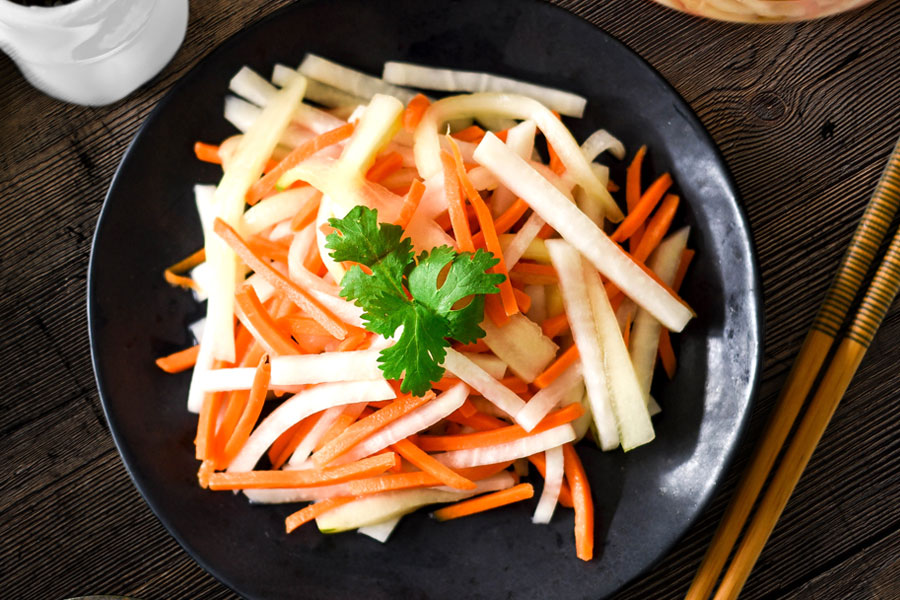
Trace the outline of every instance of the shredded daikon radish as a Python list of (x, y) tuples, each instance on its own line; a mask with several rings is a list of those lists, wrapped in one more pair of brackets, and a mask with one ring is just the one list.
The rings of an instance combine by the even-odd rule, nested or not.
[(510, 317), (508, 322), (501, 328), (497, 327), (489, 318), (484, 320), (481, 325), (486, 332), (483, 340), (496, 356), (502, 359), (517, 376), (530, 384), (555, 358), (559, 347), (553, 340), (544, 335), (539, 325), (524, 315), (516, 314)]
[(692, 311), (645, 272), (615, 243), (573, 204), (566, 199), (556, 188), (497, 138), (488, 132), (476, 151), (476, 160), (493, 171), (501, 181), (521, 197), (548, 223), (583, 254), (605, 276), (627, 295), (673, 331), (681, 331), (693, 315)]
[(611, 450), (619, 446), (619, 435), (609, 396), (609, 390), (603, 360), (603, 354), (596, 328), (582, 268), (580, 255), (571, 245), (562, 240), (546, 240), (546, 244), (560, 281), (560, 286), (572, 335), (578, 348), (581, 359), (585, 384), (587, 388), (592, 413), (599, 437), (598, 443), (603, 450)]
[(243, 235), (254, 235), (280, 222), (291, 218), (302, 208), (309, 203), (315, 201), (316, 191), (310, 187), (289, 189), (266, 198), (251, 207), (244, 213), (239, 231)]
[(374, 539), (382, 543), (386, 543), (391, 534), (398, 524), (402, 517), (398, 516), (378, 523), (358, 528), (358, 532)]
[(414, 92), (388, 83), (383, 80), (328, 60), (312, 53), (308, 53), (305, 57), (298, 70), (303, 75), (331, 86), (354, 96), (369, 99), (378, 94), (384, 94), (392, 96), (406, 104), (415, 96)]
[(490, 375), (483, 369), (460, 353), (451, 348), (447, 348), (444, 363), (445, 369), (473, 388), (507, 414), (513, 417), (525, 406), (525, 402), (517, 395), (495, 378)]
[(556, 506), (562, 485), (564, 473), (564, 457), (562, 447), (555, 447), (545, 451), (546, 462), (544, 484), (541, 496), (531, 521), (537, 524), (549, 524)]
[(537, 434), (526, 436), (511, 442), (491, 446), (452, 451), (435, 454), (434, 458), (450, 468), (461, 468), (500, 463), (530, 456), (575, 440), (575, 432), (568, 423)]
[(373, 402), (392, 399), (397, 397), (390, 385), (382, 379), (373, 381), (360, 381), (333, 383), (318, 385), (293, 396), (282, 403), (257, 426), (243, 447), (227, 468), (228, 472), (238, 472), (251, 470), (273, 442), (286, 430), (304, 418), (328, 408), (362, 402)]
[[(262, 109), (253, 104), (235, 96), (229, 96), (225, 98), (224, 111), (225, 118), (241, 132), (246, 133), (260, 117)], [(292, 127), (285, 127), (277, 141), (287, 147), (296, 147), (311, 138), (312, 133)], [(228, 167), (230, 160), (222, 166)]]
[[(536, 130), (535, 122), (529, 119), (521, 122), (508, 130), (506, 144), (517, 154), (526, 160), (533, 155)], [(498, 216), (508, 209), (515, 200), (515, 195), (506, 186), (499, 186), (493, 196), (491, 209), (494, 216)]]
[(517, 414), (517, 423), (527, 431), (531, 431), (546, 415), (562, 402), (563, 398), (574, 388), (583, 383), (583, 378), (581, 362), (579, 361), (572, 365), (561, 375), (545, 388), (539, 391), (527, 402), (525, 407)]
[(481, 72), (436, 68), (400, 62), (385, 62), (382, 78), (389, 83), (416, 88), (445, 91), (486, 92), (500, 92), (521, 94), (536, 99), (549, 108), (567, 116), (582, 117), (586, 103), (585, 98), (569, 92)]
[[(349, 93), (316, 80), (310, 79), (307, 86), (306, 99), (326, 107), (334, 108), (338, 107), (357, 106), (366, 103), (366, 99)], [(272, 82), (279, 86), (283, 86), (296, 71), (282, 64), (276, 64), (273, 69)]]
[(604, 129), (600, 129), (591, 134), (581, 145), (582, 151), (589, 162), (594, 161), (602, 152), (609, 151), (616, 159), (623, 160), (625, 157), (625, 148), (621, 141)]
[(337, 406), (327, 409), (296, 448), (289, 459), (285, 469), (300, 469), (313, 468), (314, 465), (307, 462), (314, 450), (333, 425), (342, 414), (357, 416), (365, 409), (365, 403), (361, 403), (344, 406)]

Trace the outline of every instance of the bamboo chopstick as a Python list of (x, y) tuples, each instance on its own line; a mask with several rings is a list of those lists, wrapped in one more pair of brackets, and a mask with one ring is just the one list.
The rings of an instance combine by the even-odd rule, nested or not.
[[(790, 372), (753, 458), (739, 485), (686, 595), (686, 600), (707, 600), (715, 585), (815, 380), (856, 296), (892, 221), (900, 206), (900, 141), (898, 141), (849, 245), (839, 268)], [(738, 593), (761, 550), (761, 544), (746, 567), (746, 573), (737, 588)], [(783, 507), (783, 503), (762, 540), (764, 544)], [(883, 284), (876, 289), (874, 281), (868, 292), (884, 293)], [(839, 348), (832, 365), (849, 350)], [(810, 456), (822, 433), (813, 440), (808, 452)], [(834, 402), (835, 408), (847, 385), (844, 385)], [(748, 561), (751, 551), (746, 549), (742, 563)], [(736, 572), (730, 579), (732, 588), (737, 584)], [(795, 479), (787, 491), (786, 501), (796, 483)], [(895, 236), (891, 248), (895, 247), (899, 238)], [(804, 462), (797, 474), (797, 479), (805, 466)], [(847, 383), (855, 370), (855, 366), (849, 373)], [(809, 406), (811, 411), (818, 395)], [(864, 351), (867, 343), (861, 344)]]

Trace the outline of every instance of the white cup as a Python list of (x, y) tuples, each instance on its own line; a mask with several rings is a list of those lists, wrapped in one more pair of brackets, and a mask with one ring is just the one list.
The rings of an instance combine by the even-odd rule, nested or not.
[(30, 83), (49, 95), (68, 102), (85, 105), (105, 105), (121, 99), (159, 72), (171, 59), (184, 39), (188, 14), (188, 0), (79, 0), (52, 7), (25, 6), (6, 0), (0, 0), (0, 46), (15, 62)]

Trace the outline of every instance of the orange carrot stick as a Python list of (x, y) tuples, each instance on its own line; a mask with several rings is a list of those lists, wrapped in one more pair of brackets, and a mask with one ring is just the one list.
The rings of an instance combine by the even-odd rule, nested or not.
[(289, 470), (274, 470), (239, 472), (221, 472), (212, 474), (209, 481), (210, 489), (217, 490), (264, 489), (302, 487), (317, 487), (340, 483), (380, 474), (394, 466), (399, 459), (395, 453), (391, 452), (362, 459), (358, 461), (342, 465), (317, 469)]
[(480, 142), (486, 133), (484, 129), (476, 125), (472, 125), (449, 135), (455, 139), (466, 142), (475, 143)]
[(541, 327), (544, 335), (550, 338), (556, 337), (569, 328), (567, 317), (566, 313), (561, 313), (561, 314), (548, 318), (541, 323)]
[(520, 311), (510, 282), (498, 236), (494, 227), (493, 219), (489, 209), (467, 175), (458, 146), (451, 137), (450, 143), (456, 168), (457, 174), (468, 199), (474, 208), (483, 234), (487, 248), (498, 260), (498, 264), (491, 268), (491, 272), (502, 274), (505, 279), (498, 285), (501, 300), (507, 316), (512, 316)]
[(445, 418), (449, 421), (470, 427), (478, 431), (486, 431), (498, 429), (509, 426), (509, 423), (497, 418), (481, 412), (476, 412), (471, 415), (463, 415), (460, 409)]
[(330, 498), (310, 504), (296, 512), (288, 516), (285, 520), (285, 527), (286, 533), (291, 533), (293, 530), (327, 512), (354, 500), (354, 497), (339, 497), (337, 498)]
[(195, 365), (200, 345), (196, 345), (156, 359), (155, 364), (164, 371), (172, 374), (181, 372), (193, 367)]
[(669, 229), (673, 220), (679, 204), (679, 197), (669, 193), (663, 200), (661, 205), (647, 225), (639, 243), (632, 253), (635, 260), (645, 262), (647, 258), (659, 244)]
[(507, 315), (501, 300), (497, 294), (493, 294), (485, 296), (485, 313), (498, 328), (506, 325), (509, 321), (509, 316)]
[[(500, 382), (510, 390), (517, 394), (525, 393), (528, 389), (528, 383), (515, 376), (509, 376), (501, 379)], [(438, 381), (433, 383), (433, 387), (441, 391), (446, 391), (460, 383), (461, 380), (455, 377), (445, 375)]]
[(235, 302), (240, 319), (248, 329), (252, 329), (256, 334), (256, 341), (264, 347), (266, 351), (276, 356), (301, 354), (298, 348), (294, 342), (283, 335), (272, 317), (259, 300), (253, 287), (249, 285), (242, 285), (235, 295)]
[(249, 188), (246, 197), (247, 204), (253, 205), (266, 195), (274, 188), (282, 175), (317, 152), (350, 137), (353, 132), (354, 124), (348, 123), (315, 137), (302, 144), (293, 150), (283, 159)]
[(689, 266), (695, 254), (695, 251), (691, 249), (685, 249), (682, 254), (682, 256), (674, 278), (672, 287), (675, 291), (679, 291), (686, 275)]
[(531, 284), (546, 285), (558, 283), (558, 276), (555, 270), (551, 265), (547, 265), (523, 261), (519, 261), (510, 272), (510, 276), (513, 281), (525, 284)]
[(594, 534), (594, 515), (593, 504), (589, 484), (582, 464), (571, 443), (563, 445), (565, 475), (570, 487), (575, 513), (575, 531), (576, 553), (577, 557), (585, 561), (591, 560), (593, 556)]
[(670, 333), (668, 329), (662, 328), (660, 332), (658, 350), (661, 362), (667, 376), (670, 380), (674, 378), (677, 367), (677, 362), (675, 353), (672, 345)]
[(171, 285), (198, 290), (197, 284), (190, 278), (182, 275), (187, 271), (205, 261), (205, 250), (202, 248), (189, 256), (164, 270), (164, 279)]
[(430, 105), (430, 102), (427, 97), (420, 93), (410, 100), (402, 116), (402, 125), (405, 130), (411, 133), (415, 131), (423, 115)]
[(467, 344), (457, 344), (452, 347), (458, 351), (463, 352), (478, 353), (482, 353), (490, 351), (490, 349), (487, 345), (482, 338), (473, 343)]
[(434, 511), (433, 516), (440, 521), (444, 521), (474, 514), (520, 501), (534, 497), (534, 491), (531, 484), (523, 483), (510, 488), (453, 504)]
[(238, 453), (249, 437), (253, 428), (256, 424), (265, 402), (267, 392), (271, 374), (271, 367), (267, 356), (263, 356), (260, 360), (241, 416), (230, 438), (225, 445), (221, 459), (216, 460), (223, 465), (228, 465)]
[(375, 412), (366, 406), (358, 405), (349, 405), (345, 409), (335, 420), (329, 429), (315, 445), (314, 451), (318, 451), (323, 447), (328, 444), (340, 435), (360, 417), (364, 418)]
[(194, 151), (196, 158), (201, 161), (216, 164), (222, 164), (222, 160), (219, 154), (219, 146), (196, 141), (194, 145)]
[(376, 183), (380, 182), (393, 173), (400, 169), (402, 165), (403, 157), (399, 152), (393, 151), (377, 158), (366, 174), (366, 179)]
[(348, 333), (348, 326), (345, 325), (315, 298), (273, 267), (266, 261), (254, 254), (233, 228), (217, 217), (214, 224), (214, 230), (235, 252), (244, 262), (248, 266), (276, 288), (284, 293), (295, 304), (319, 323), (337, 339), (344, 339)]
[[(517, 198), (504, 213), (494, 220), (494, 226), (497, 234), (505, 233), (522, 217), (530, 206), (521, 198)], [(484, 232), (479, 232), (473, 236), (473, 242), (476, 248), (485, 248)]]
[[(572, 508), (573, 504), (571, 492), (567, 483), (563, 480), (558, 499), (559, 504), (568, 508)], [(545, 453), (539, 453), (528, 457), (528, 459), (538, 470), (542, 477), (546, 477), (546, 458)]]
[(475, 252), (470, 228), (465, 208), (465, 204), (460, 187), (453, 158), (445, 151), (441, 152), (445, 190), (447, 197), (450, 218), (454, 236), (461, 252)]
[(397, 399), (389, 405), (352, 424), (333, 440), (312, 455), (311, 459), (317, 466), (323, 466), (350, 450), (357, 443), (390, 423), (407, 414), (431, 399), (434, 394), (427, 394), (421, 397), (417, 396), (406, 395)]
[(477, 487), (474, 482), (460, 475), (438, 461), (407, 439), (404, 439), (392, 444), (392, 448), (401, 456), (424, 472), (428, 473), (438, 479), (445, 485), (458, 489), (473, 489)]
[(520, 425), (509, 425), (501, 428), (473, 433), (441, 436), (435, 435), (420, 435), (417, 444), (422, 450), (429, 452), (449, 451), (490, 446), (511, 442), (526, 436), (533, 435), (570, 422), (583, 415), (583, 409), (580, 404), (574, 403), (550, 413), (530, 432), (526, 432)]
[(632, 236), (639, 226), (643, 225), (649, 215), (662, 198), (666, 191), (672, 185), (672, 178), (668, 173), (664, 173), (646, 190), (635, 207), (619, 225), (610, 237), (613, 241), (622, 242)]
[(198, 423), (197, 434), (195, 440), (195, 457), (199, 460), (203, 460), (212, 459), (214, 444), (216, 426), (219, 414), (225, 394), (224, 392), (212, 392), (204, 394), (204, 398), (198, 418)]
[(396, 225), (405, 228), (409, 223), (418, 207), (425, 190), (425, 186), (419, 179), (414, 179), (409, 190), (404, 198), (399, 215), (395, 222)]
[(539, 388), (545, 388), (558, 378), (564, 372), (578, 359), (580, 355), (577, 346), (573, 344), (539, 375), (535, 378), (534, 383)]
[[(642, 164), (646, 151), (646, 146), (641, 146), (636, 153), (628, 167), (626, 173), (626, 202), (627, 212), (631, 213), (637, 205), (640, 199), (641, 193), (641, 172)], [(634, 240), (632, 249), (636, 246), (643, 232), (640, 226), (633, 236)]]
[(515, 300), (517, 305), (519, 309), (522, 313), (527, 313), (530, 309), (532, 302), (531, 297), (526, 293), (524, 291), (514, 287), (512, 289)]
[(305, 203), (292, 218), (290, 226), (293, 231), (299, 231), (303, 229), (315, 220), (317, 215), (318, 210), (322, 195), (318, 190), (313, 194), (313, 199)]

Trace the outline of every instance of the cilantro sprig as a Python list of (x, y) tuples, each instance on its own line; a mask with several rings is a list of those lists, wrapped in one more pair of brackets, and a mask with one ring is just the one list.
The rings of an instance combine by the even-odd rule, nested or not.
[(415, 256), (410, 238), (404, 237), (401, 226), (378, 222), (376, 210), (356, 205), (343, 219), (331, 218), (328, 223), (337, 231), (326, 236), (326, 244), (334, 261), (359, 263), (348, 269), (341, 282), (341, 296), (353, 301), (364, 310), (363, 319), (368, 330), (391, 338), (402, 326), (402, 333), (393, 345), (381, 351), (379, 357), (380, 368), (388, 379), (402, 379), (401, 391), (421, 395), (443, 376), (442, 366), (451, 339), (465, 344), (475, 342), (486, 334), (479, 326), (484, 314), (484, 295), (498, 292), (497, 285), (505, 279), (504, 275), (487, 272), (499, 261), (492, 254), (480, 249), (474, 253), (460, 253), (447, 246), (436, 247)]

